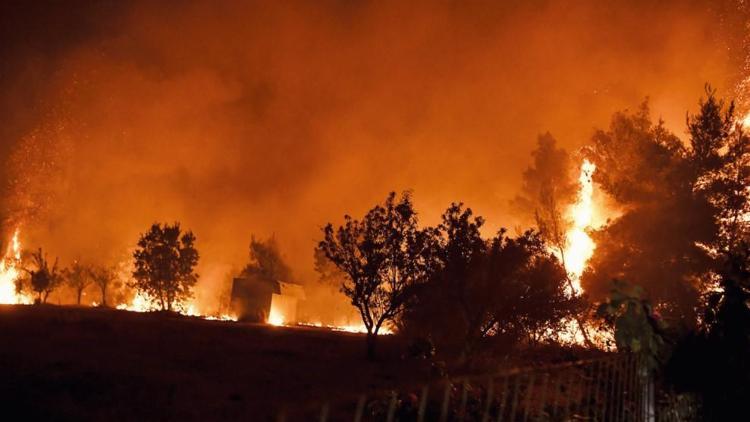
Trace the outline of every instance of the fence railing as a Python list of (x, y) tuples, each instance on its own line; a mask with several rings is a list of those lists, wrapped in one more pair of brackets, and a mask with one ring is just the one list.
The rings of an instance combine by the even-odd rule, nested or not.
[(367, 394), (300, 407), (283, 409), (279, 414), (278, 420), (287, 422), (298, 421), (384, 421), (388, 422), (403, 421), (479, 421), (483, 422), (496, 421), (633, 421), (637, 422), (688, 421), (698, 419), (698, 403), (691, 397), (672, 394), (657, 389), (653, 378), (637, 355), (618, 354), (596, 359), (510, 370), (488, 375), (456, 378), (415, 387)]

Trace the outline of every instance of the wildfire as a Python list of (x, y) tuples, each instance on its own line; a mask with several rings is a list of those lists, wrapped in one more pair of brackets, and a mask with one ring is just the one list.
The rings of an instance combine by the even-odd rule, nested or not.
[[(161, 306), (153, 299), (138, 291), (130, 303), (121, 304), (115, 307), (120, 310), (125, 310), (135, 312), (148, 312), (158, 310)], [(194, 303), (189, 303), (179, 307), (178, 312), (179, 313), (186, 316), (192, 316), (208, 320), (229, 321), (237, 321), (237, 317), (230, 314), (211, 314), (207, 315), (200, 313)]]
[[(299, 322), (297, 325), (313, 327), (326, 328), (333, 331), (338, 331), (354, 333), (367, 333), (367, 330), (364, 324), (354, 325), (332, 325), (324, 324), (320, 322), (314, 322), (310, 323), (304, 322)], [(381, 327), (377, 335), (389, 335), (393, 334), (393, 331), (385, 327)]]
[(19, 239), (19, 230), (17, 227), (4, 256), (0, 262), (0, 304), (28, 304), (33, 303), (33, 299), (27, 295), (17, 291), (16, 286), (16, 282), (21, 276), (20, 264), (21, 254), (21, 247)]
[(267, 323), (271, 325), (278, 326), (282, 326), (285, 322), (285, 318), (283, 314), (276, 307), (272, 306), (267, 319)]
[(566, 269), (570, 275), (572, 287), (572, 294), (578, 295), (582, 293), (580, 278), (588, 261), (594, 253), (595, 244), (586, 231), (592, 227), (593, 217), (593, 185), (592, 176), (597, 167), (593, 163), (586, 159), (582, 163), (578, 180), (579, 186), (577, 201), (571, 207), (569, 211), (573, 222), (572, 227), (566, 232), (566, 247), (564, 251), (564, 262)]
[(741, 120), (740, 122), (743, 128), (750, 128), (750, 112), (748, 112)]

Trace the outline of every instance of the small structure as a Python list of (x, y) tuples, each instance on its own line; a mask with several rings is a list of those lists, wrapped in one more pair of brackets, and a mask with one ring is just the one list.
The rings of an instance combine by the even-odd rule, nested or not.
[(255, 275), (250, 275), (232, 279), (231, 306), (233, 311), (241, 321), (266, 322), (276, 325), (288, 324), (297, 322), (297, 309), (299, 300), (305, 300), (304, 288), (298, 284), (265, 278)]

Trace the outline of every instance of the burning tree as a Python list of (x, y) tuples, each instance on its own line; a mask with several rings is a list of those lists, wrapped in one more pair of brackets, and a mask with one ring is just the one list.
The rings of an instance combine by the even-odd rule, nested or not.
[(191, 289), (197, 283), (198, 275), (193, 271), (199, 260), (198, 251), (194, 248), (195, 236), (190, 230), (182, 233), (179, 222), (172, 225), (155, 223), (147, 233), (141, 235), (138, 246), (133, 255), (135, 260), (134, 281), (133, 287), (144, 293), (158, 303), (162, 310), (172, 311), (176, 305), (191, 297)]
[(375, 206), (360, 221), (345, 215), (345, 224), (335, 230), (330, 223), (323, 229), (324, 237), (317, 248), (346, 275), (341, 287), (342, 292), (347, 295), (360, 314), (367, 331), (367, 354), (369, 358), (374, 358), (377, 335), (383, 324), (394, 321), (404, 310), (412, 296), (413, 287), (423, 282), (434, 264), (431, 245), (432, 233), (428, 230), (419, 230), (417, 218), (409, 193), (404, 193), (398, 201), (393, 191), (387, 198), (384, 204)]
[(92, 283), (91, 272), (89, 267), (80, 263), (79, 261), (74, 261), (70, 268), (62, 269), (62, 275), (67, 284), (76, 292), (76, 301), (77, 305), (81, 305), (81, 298), (84, 290)]

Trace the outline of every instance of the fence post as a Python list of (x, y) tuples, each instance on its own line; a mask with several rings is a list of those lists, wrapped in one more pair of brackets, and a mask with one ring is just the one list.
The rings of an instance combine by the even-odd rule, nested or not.
[(491, 375), (488, 379), (486, 395), (486, 399), (483, 412), (482, 418), (482, 422), (488, 422), (489, 420), (490, 412), (494, 397), (494, 380)]
[(326, 422), (328, 418), (329, 414), (329, 403), (327, 402), (321, 406), (320, 421), (321, 422)]
[(502, 422), (504, 413), (506, 407), (507, 401), (507, 396), (509, 385), (509, 375), (505, 375), (501, 390), (502, 391), (501, 396), (498, 414), (497, 422)]
[(533, 372), (529, 374), (527, 387), (525, 390), (525, 401), (523, 419), (524, 422), (528, 421), (529, 410), (531, 406), (532, 394), (535, 379), (535, 375)]
[(518, 394), (520, 386), (520, 380), (523, 374), (517, 374), (514, 384), (513, 393), (513, 397), (511, 406), (511, 410), (509, 416), (509, 420), (514, 421), (516, 420), (515, 415), (516, 408), (518, 400)]
[(539, 414), (540, 417), (544, 417), (547, 395), (547, 391), (549, 379), (549, 373), (545, 371), (542, 382), (540, 399)]
[(397, 400), (397, 393), (394, 389), (394, 391), (392, 391), (391, 399), (389, 402), (389, 404), (387, 416), (387, 422), (393, 422), (394, 419)]
[(440, 422), (445, 422), (447, 419), (450, 400), (450, 393), (452, 388), (452, 384), (450, 380), (447, 380), (443, 398), (440, 417)]
[(361, 422), (364, 411), (365, 404), (366, 400), (366, 395), (362, 394), (364, 395), (361, 395), (357, 403), (355, 414), (354, 422)]
[(426, 408), (428, 394), (429, 390), (427, 385), (425, 385), (422, 390), (422, 393), (420, 398), (420, 402), (418, 410), (417, 420), (418, 422), (422, 422), (424, 419)]
[(461, 397), (459, 410), (458, 415), (458, 420), (463, 421), (465, 417), (466, 407), (467, 403), (468, 385), (468, 379), (464, 379), (462, 385), (462, 393)]

